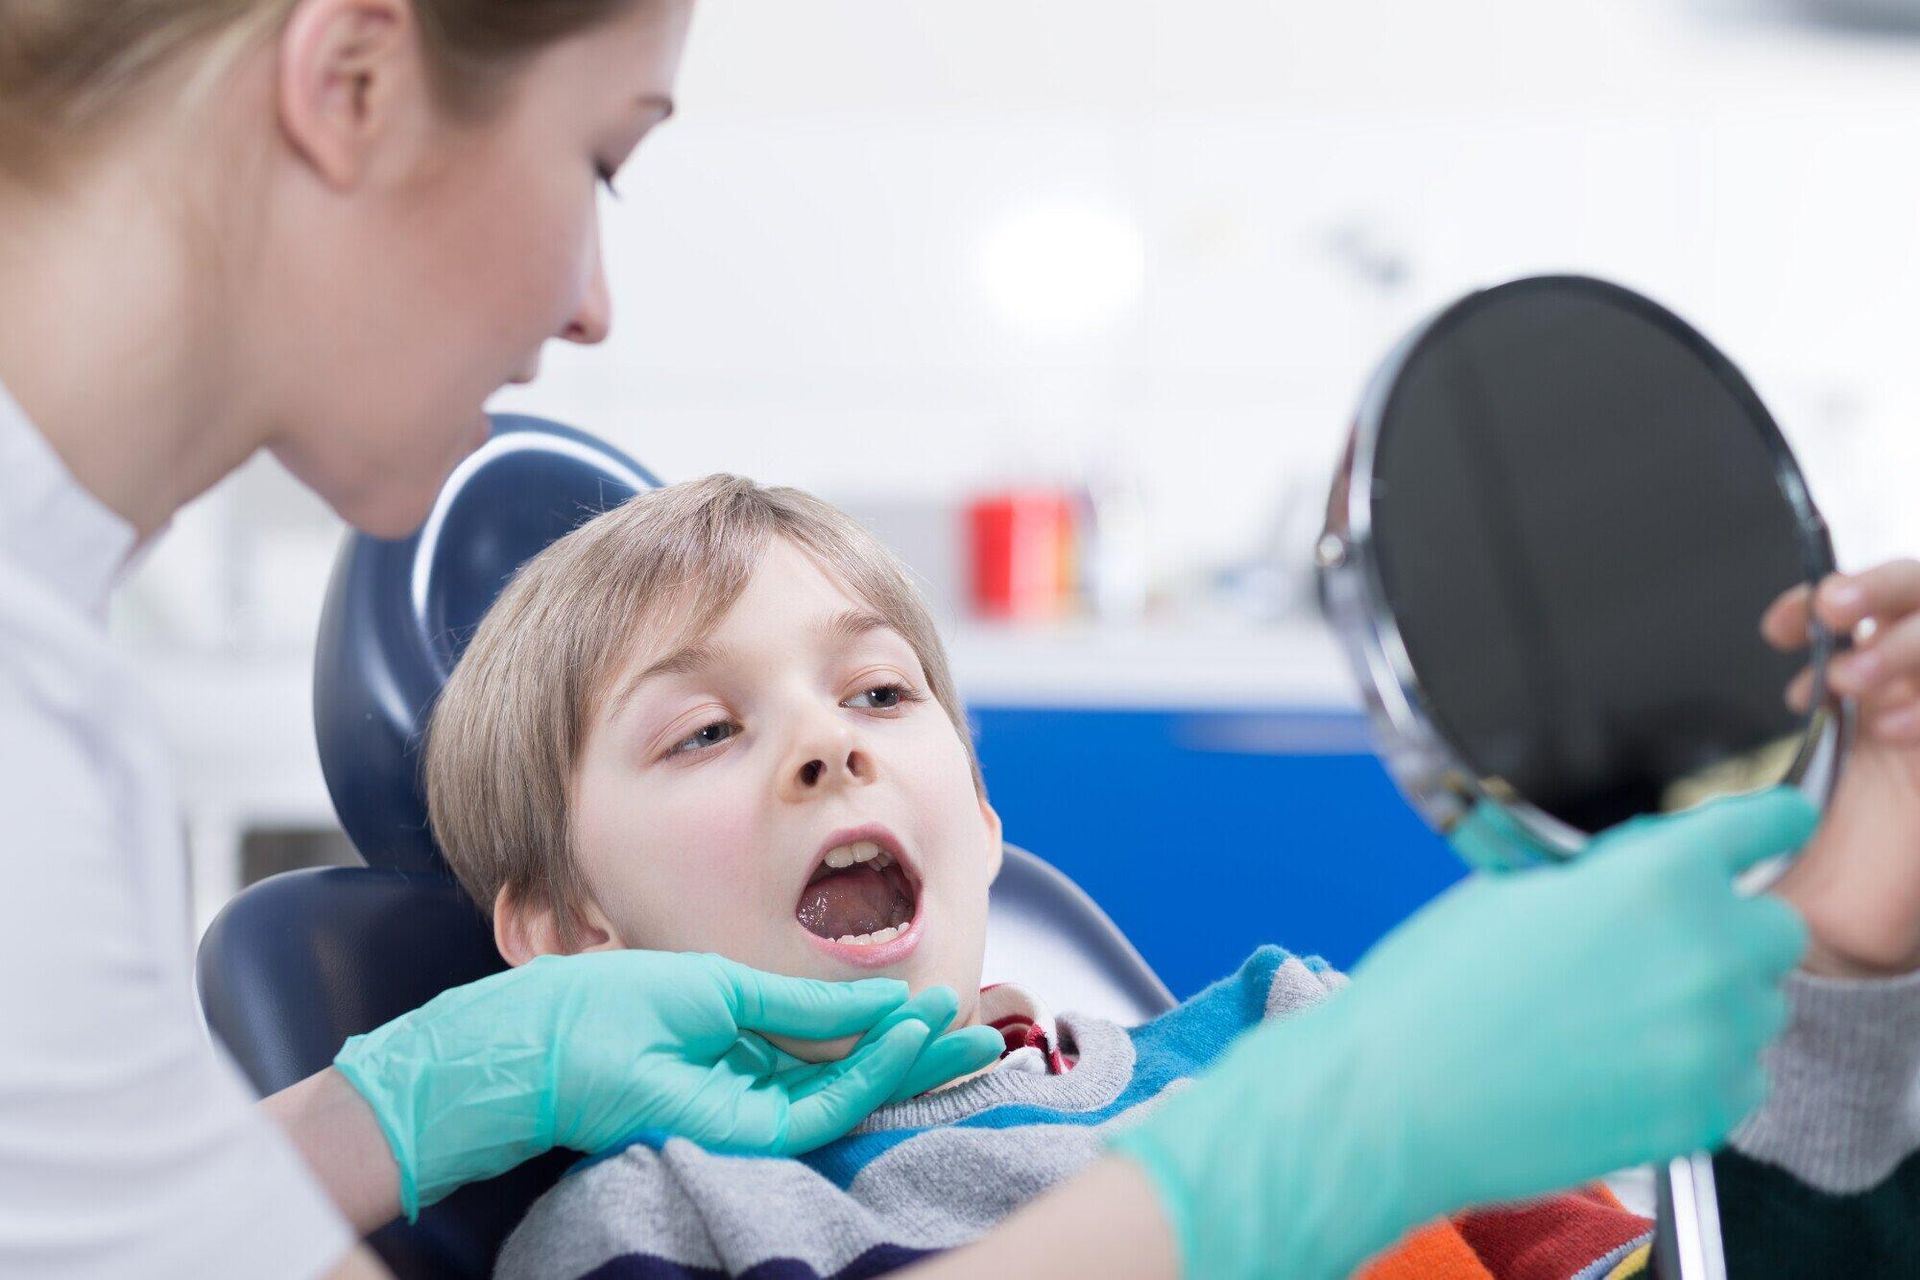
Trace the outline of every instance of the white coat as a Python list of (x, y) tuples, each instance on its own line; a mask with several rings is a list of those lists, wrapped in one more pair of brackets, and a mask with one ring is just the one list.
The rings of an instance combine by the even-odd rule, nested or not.
[(252, 1108), (245, 1081), (202, 1029), (190, 984), (192, 944), (182, 826), (152, 711), (104, 632), (106, 596), (135, 543), (132, 528), (83, 489), (4, 389), (0, 387), (0, 1276), (288, 1277), (317, 1274), (342, 1259), (352, 1234), (276, 1125)]

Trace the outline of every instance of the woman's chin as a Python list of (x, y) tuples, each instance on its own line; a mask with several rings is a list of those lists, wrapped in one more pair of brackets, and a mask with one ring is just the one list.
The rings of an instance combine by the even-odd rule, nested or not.
[(391, 540), (410, 536), (422, 526), (431, 511), (448, 476), (466, 458), (490, 439), (491, 419), (477, 411), (434, 439), (410, 441), (406, 452), (368, 448), (349, 465), (346, 459), (293, 442), (278, 442), (269, 447), (274, 455), (293, 475), (322, 498), (343, 521), (371, 537)]

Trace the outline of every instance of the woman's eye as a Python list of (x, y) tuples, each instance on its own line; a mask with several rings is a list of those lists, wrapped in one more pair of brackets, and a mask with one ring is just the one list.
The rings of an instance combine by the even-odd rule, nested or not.
[(738, 726), (729, 721), (717, 721), (703, 727), (671, 748), (669, 755), (701, 751), (717, 745), (734, 736), (738, 731)]

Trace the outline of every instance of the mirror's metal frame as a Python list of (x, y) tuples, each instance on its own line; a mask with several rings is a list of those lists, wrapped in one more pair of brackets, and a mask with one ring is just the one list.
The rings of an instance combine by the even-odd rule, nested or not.
[[(1467, 294), (1422, 323), (1391, 350), (1366, 387), (1329, 499), (1327, 520), (1315, 552), (1322, 606), (1359, 679), (1380, 754), (1405, 797), (1435, 830), (1446, 836), (1481, 802), (1508, 813), (1550, 858), (1568, 861), (1581, 851), (1589, 836), (1480, 776), (1437, 726), (1386, 598), (1373, 536), (1371, 500), (1376, 452), (1403, 373), (1429, 343), (1484, 306), (1523, 290), (1574, 290), (1634, 312), (1660, 326), (1702, 360), (1746, 409), (1771, 456), (1781, 491), (1796, 515), (1808, 583), (1835, 571), (1829, 530), (1812, 501), (1799, 466), (1774, 420), (1737, 368), (1688, 323), (1636, 292), (1590, 276), (1559, 275), (1526, 277)], [(1675, 1159), (1656, 1169), (1657, 1214), (1654, 1259), (1659, 1280), (1726, 1280), (1711, 1157), (1701, 1154)], [(1809, 789), (1823, 807), (1837, 776), (1848, 717), (1816, 711), (1785, 781)], [(1809, 658), (1815, 681), (1813, 707), (1825, 708), (1825, 670), (1836, 639), (1815, 623)]]

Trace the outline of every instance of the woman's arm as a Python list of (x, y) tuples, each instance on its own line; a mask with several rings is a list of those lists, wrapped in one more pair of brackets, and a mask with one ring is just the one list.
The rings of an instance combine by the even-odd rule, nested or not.
[(983, 1275), (1052, 1277), (1077, 1274), (1124, 1278), (1174, 1278), (1180, 1275), (1173, 1233), (1147, 1175), (1133, 1160), (1110, 1156), (1019, 1211), (982, 1240), (932, 1259), (906, 1273), (922, 1280), (966, 1280)]
[(325, 1280), (392, 1280), (391, 1274), (377, 1256), (363, 1244), (355, 1247), (350, 1254), (326, 1276)]
[(286, 1133), (327, 1194), (361, 1236), (394, 1219), (400, 1212), (398, 1169), (388, 1143), (369, 1105), (338, 1071), (330, 1067), (267, 1098), (258, 1104)]

